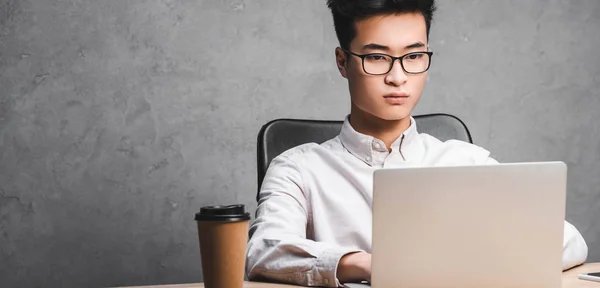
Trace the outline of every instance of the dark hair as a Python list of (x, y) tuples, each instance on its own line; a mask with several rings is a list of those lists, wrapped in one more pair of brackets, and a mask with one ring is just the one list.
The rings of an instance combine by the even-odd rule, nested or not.
[(379, 15), (418, 12), (424, 16), (426, 24), (427, 37), (429, 37), (429, 32), (433, 15), (436, 9), (435, 0), (327, 0), (327, 5), (331, 10), (333, 17), (334, 27), (341, 47), (348, 50), (350, 43), (356, 34), (355, 27), (355, 22), (370, 17)]

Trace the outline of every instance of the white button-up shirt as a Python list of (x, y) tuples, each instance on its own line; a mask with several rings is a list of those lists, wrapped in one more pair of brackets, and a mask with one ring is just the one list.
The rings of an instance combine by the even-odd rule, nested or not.
[[(372, 176), (375, 169), (386, 168), (480, 164), (497, 164), (485, 149), (466, 142), (451, 140), (443, 142), (427, 134), (418, 133), (415, 121), (411, 118), (411, 125), (391, 146), (391, 153), (381, 140), (354, 131), (347, 117), (338, 136), (322, 144), (311, 143), (292, 148), (273, 159), (262, 184), (256, 218), (251, 225), (246, 264), (248, 277), (252, 280), (271, 280), (307, 286), (339, 286), (336, 271), (339, 260), (347, 253), (360, 251), (371, 252), (372, 236)], [(585, 262), (587, 256), (587, 246), (583, 238), (574, 226), (565, 221), (563, 253), (563, 269)]]

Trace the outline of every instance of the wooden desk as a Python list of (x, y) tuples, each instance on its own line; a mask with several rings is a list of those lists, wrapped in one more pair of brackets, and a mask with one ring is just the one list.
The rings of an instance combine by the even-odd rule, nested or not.
[[(244, 288), (297, 288), (300, 286), (293, 286), (281, 284), (276, 284), (257, 282), (245, 282)], [(204, 288), (204, 285), (201, 283), (194, 283), (192, 284), (177, 284), (169, 285), (147, 286), (124, 287), (122, 288)]]
[(562, 287), (565, 288), (600, 288), (600, 282), (594, 282), (585, 280), (581, 280), (577, 278), (578, 274), (584, 273), (595, 272), (600, 272), (600, 263), (589, 263), (563, 272), (563, 280)]
[[(581, 280), (577, 278), (577, 275), (581, 273), (596, 272), (600, 272), (600, 263), (589, 263), (563, 272), (563, 288), (600, 288), (600, 282), (596, 282)], [(298, 287), (287, 285), (253, 282), (246, 282), (244, 288), (283, 288)], [(194, 284), (178, 284), (170, 285), (148, 286), (138, 286), (134, 288), (204, 288), (204, 285), (200, 283)]]

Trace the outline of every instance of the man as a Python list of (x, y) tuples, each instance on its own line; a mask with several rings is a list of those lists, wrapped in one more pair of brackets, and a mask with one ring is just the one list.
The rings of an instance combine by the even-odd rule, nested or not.
[[(435, 7), (433, 0), (328, 0), (340, 46), (335, 49), (336, 63), (341, 75), (347, 79), (351, 98), (351, 110), (338, 137), (319, 145), (315, 143), (298, 146), (285, 152), (272, 161), (261, 188), (256, 218), (250, 228), (251, 238), (248, 244), (247, 259), (247, 270), (250, 280), (268, 280), (308, 286), (338, 286), (342, 283), (369, 280), (371, 275), (371, 229), (372, 175), (374, 170), (384, 167), (402, 167), (477, 164), (496, 164), (487, 151), (469, 143), (453, 140), (444, 142), (425, 134), (419, 134), (411, 113), (422, 94), (431, 60), (428, 43), (429, 29)], [(585, 262), (587, 255), (587, 245), (575, 227), (565, 221), (565, 233), (563, 255), (563, 269)]]

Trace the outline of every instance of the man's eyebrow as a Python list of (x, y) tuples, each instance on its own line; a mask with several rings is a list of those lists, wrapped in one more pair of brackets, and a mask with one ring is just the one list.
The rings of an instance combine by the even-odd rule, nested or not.
[[(368, 44), (363, 46), (363, 49), (380, 50), (386, 51), (390, 51), (390, 47), (379, 44), (374, 43), (370, 43)], [(421, 48), (426, 46), (425, 44), (419, 41), (405, 47), (404, 49), (408, 49)]]
[(414, 43), (405, 47), (405, 49), (421, 48), (426, 46), (425, 45), (425, 44), (419, 41), (419, 42)]
[(374, 43), (371, 43), (364, 46), (363, 45), (363, 49), (381, 50), (385, 51), (389, 51), (390, 49), (389, 47), (382, 45)]

